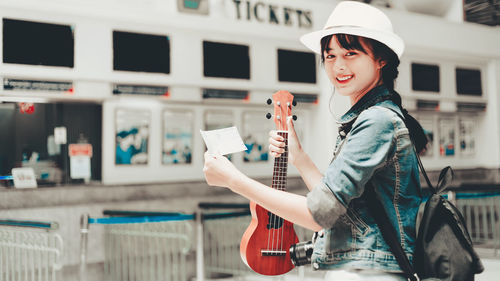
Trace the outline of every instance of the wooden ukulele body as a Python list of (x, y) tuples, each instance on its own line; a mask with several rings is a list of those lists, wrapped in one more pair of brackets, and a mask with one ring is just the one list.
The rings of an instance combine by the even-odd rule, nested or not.
[[(277, 217), (273, 218), (274, 215), (269, 216), (269, 212), (254, 202), (250, 202), (250, 208), (252, 216), (252, 220), (249, 226), (245, 232), (241, 241), (240, 248), (240, 254), (242, 259), (251, 269), (260, 274), (267, 275), (280, 275), (288, 272), (295, 267), (291, 261), (289, 253), (290, 246), (299, 242), (299, 240), (294, 230), (292, 223)], [(281, 227), (277, 229), (268, 229), (269, 221), (277, 220), (281, 219), (282, 223)]]

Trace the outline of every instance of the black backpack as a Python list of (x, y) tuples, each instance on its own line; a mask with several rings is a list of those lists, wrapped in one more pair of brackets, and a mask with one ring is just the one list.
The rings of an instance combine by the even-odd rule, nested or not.
[[(381, 202), (378, 198), (371, 183), (367, 184), (366, 192), (370, 193), (368, 197), (368, 205), (384, 238), (408, 280), (425, 280), (469, 281), (474, 280), (474, 275), (482, 272), (484, 268), (474, 248), (463, 217), (459, 210), (442, 195), (453, 179), (453, 171), (449, 166), (443, 169), (439, 176), (438, 184), (436, 188), (432, 185), (426, 173), (416, 150), (415, 151), (420, 169), (432, 193), (425, 204), (422, 218), (419, 225), (415, 250), (412, 266), (397, 238), (396, 231), (389, 222), (389, 218), (385, 212)], [(404, 110), (404, 117), (397, 113), (403, 120), (408, 128), (420, 124)], [(414, 138), (410, 136), (414, 144)]]
[[(446, 167), (441, 172), (437, 188), (430, 187), (433, 193), (425, 203), (423, 215), (419, 225), (416, 244), (412, 266), (399, 242), (395, 230), (389, 222), (389, 218), (385, 212), (381, 202), (378, 198), (371, 183), (367, 184), (366, 192), (371, 193), (367, 198), (374, 198), (368, 201), (368, 205), (383, 236), (408, 280), (434, 280), (467, 281), (474, 280), (474, 275), (482, 272), (484, 268), (477, 254), (474, 249), (462, 215), (458, 209), (449, 201), (442, 196), (447, 186), (451, 181), (453, 173), (450, 167)], [(424, 171), (424, 175), (428, 179)]]
[(464, 219), (459, 210), (449, 201), (442, 196), (447, 186), (451, 181), (453, 173), (450, 167), (446, 167), (441, 172), (437, 188), (433, 190), (433, 194), (428, 199), (425, 205), (424, 213), (420, 223), (416, 244), (414, 268), (421, 279), (434, 277), (443, 280), (474, 280), (474, 275), (482, 272), (484, 268), (478, 256), (473, 247), (471, 239), (466, 227)]

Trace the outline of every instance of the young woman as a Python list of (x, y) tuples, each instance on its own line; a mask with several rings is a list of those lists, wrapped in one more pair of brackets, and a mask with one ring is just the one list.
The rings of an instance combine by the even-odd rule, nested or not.
[[(411, 261), (416, 237), (415, 222), (420, 202), (420, 185), (417, 159), (410, 135), (422, 134), (421, 127), (407, 129), (402, 118), (409, 117), (401, 107), (401, 98), (394, 90), (394, 81), (398, 74), (397, 68), (404, 48), (403, 41), (393, 32), (390, 20), (379, 10), (369, 5), (358, 2), (345, 1), (338, 4), (322, 30), (307, 34), (300, 39), (307, 47), (320, 55), (327, 75), (338, 93), (349, 97), (352, 105), (349, 111), (339, 119), (340, 130), (333, 159), (326, 171), (321, 172), (302, 149), (293, 127), (292, 120), (288, 120), (289, 134), (288, 141), (289, 161), (297, 167), (310, 192), (305, 197), (270, 188), (247, 177), (223, 156), (206, 154), (204, 172), (208, 185), (227, 187), (289, 221), (318, 232), (313, 251), (312, 264), (314, 269), (327, 270), (326, 280), (405, 280), (397, 263), (367, 207), (366, 187), (368, 183), (374, 188), (398, 234), (398, 239)], [(272, 130), (269, 149), (272, 156), (279, 157), (283, 151), (283, 139)], [(426, 144), (418, 143), (417, 150)]]

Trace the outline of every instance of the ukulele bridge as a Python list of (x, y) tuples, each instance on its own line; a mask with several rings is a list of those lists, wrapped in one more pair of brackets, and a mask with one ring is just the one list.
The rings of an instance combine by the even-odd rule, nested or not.
[(261, 250), (262, 257), (263, 256), (282, 256), (286, 255), (286, 251), (280, 250)]

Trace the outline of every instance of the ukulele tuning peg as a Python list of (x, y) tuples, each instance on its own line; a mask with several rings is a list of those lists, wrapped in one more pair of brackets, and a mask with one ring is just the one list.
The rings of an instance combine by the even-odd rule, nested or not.
[(269, 98), (267, 101), (268, 106), (269, 105), (272, 104), (272, 100)]
[(267, 119), (271, 119), (272, 116), (271, 113), (267, 113), (266, 116)]
[(292, 118), (295, 122), (297, 120), (297, 116), (295, 115), (293, 115)]
[(297, 104), (298, 103), (294, 100), (292, 103), (293, 106), (296, 106)]

